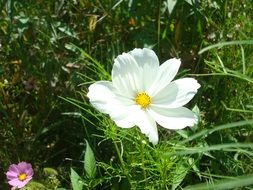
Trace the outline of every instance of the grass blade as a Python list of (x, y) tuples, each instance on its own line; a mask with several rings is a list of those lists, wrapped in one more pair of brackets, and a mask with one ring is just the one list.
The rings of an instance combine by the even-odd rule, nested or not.
[(203, 183), (191, 186), (184, 188), (184, 190), (221, 190), (234, 189), (236, 188), (248, 186), (253, 184), (253, 174), (249, 175), (247, 175), (236, 177), (232, 179), (230, 179), (220, 180), (212, 184)]
[(251, 120), (247, 120), (236, 122), (231, 123), (218, 126), (211, 129), (206, 129), (199, 132), (180, 142), (177, 144), (183, 144), (187, 142), (189, 142), (195, 139), (203, 136), (208, 135), (214, 132), (221, 130), (232, 128), (238, 127), (246, 125), (252, 125), (253, 123), (253, 119)]
[[(245, 150), (240, 148), (245, 148), (252, 149), (253, 151), (253, 143), (227, 143), (225, 144), (219, 144), (210, 146), (200, 147), (173, 147), (176, 149), (184, 149), (181, 151), (179, 151), (166, 154), (166, 155), (170, 154), (169, 155), (173, 154), (176, 155), (188, 155), (192, 154), (201, 153), (205, 152), (218, 150), (234, 152), (240, 152), (241, 149), (242, 151)], [(248, 151), (247, 153), (249, 153), (252, 157), (253, 155), (253, 153)]]
[(233, 45), (251, 45), (253, 44), (253, 40), (237, 40), (239, 41), (234, 41), (222, 42), (212, 45), (206, 47), (202, 49), (198, 52), (199, 55), (205, 52), (215, 48), (220, 48), (224, 46)]

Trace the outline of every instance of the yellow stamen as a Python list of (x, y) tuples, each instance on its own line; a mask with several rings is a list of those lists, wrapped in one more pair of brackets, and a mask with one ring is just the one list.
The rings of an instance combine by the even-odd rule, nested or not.
[(23, 173), (19, 174), (18, 178), (20, 181), (24, 181), (27, 177), (27, 174), (26, 173)]
[(138, 93), (135, 99), (136, 104), (141, 106), (141, 108), (147, 108), (151, 103), (151, 98), (147, 93), (143, 92), (139, 93)]

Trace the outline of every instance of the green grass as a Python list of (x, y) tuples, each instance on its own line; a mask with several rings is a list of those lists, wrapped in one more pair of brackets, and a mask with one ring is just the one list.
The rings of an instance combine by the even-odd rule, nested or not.
[[(72, 189), (109, 189), (113, 190), (130, 189), (253, 189), (253, 162), (252, 158), (253, 126), (252, 116), (253, 110), (253, 49), (252, 32), (253, 6), (250, 1), (207, 0), (203, 1), (178, 1), (170, 14), (168, 10), (169, 0), (148, 1), (115, 1), (111, 0), (97, 1), (82, 0), (78, 1), (29, 1), (23, 2), (8, 0), (1, 0), (0, 5), (0, 145), (1, 166), (0, 171), (0, 189), (9, 189), (4, 175), (9, 165), (23, 160), (32, 163), (35, 171), (33, 182), (26, 189)], [(173, 57), (180, 57), (183, 63), (178, 77), (189, 76), (197, 79), (201, 85), (199, 92), (187, 107), (193, 108), (200, 118), (200, 123), (192, 128), (173, 132), (159, 127), (160, 140), (158, 145), (152, 146), (137, 127), (130, 129), (119, 129), (107, 115), (100, 113), (91, 106), (86, 96), (88, 86), (98, 80), (110, 80), (113, 58), (136, 47), (151, 47), (157, 54), (161, 62)]]

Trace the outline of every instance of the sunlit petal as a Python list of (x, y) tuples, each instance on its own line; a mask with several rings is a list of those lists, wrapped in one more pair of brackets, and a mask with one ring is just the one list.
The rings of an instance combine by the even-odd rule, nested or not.
[(165, 128), (170, 129), (182, 129), (188, 126), (192, 126), (195, 124), (197, 124), (197, 116), (190, 110), (184, 107), (170, 109), (160, 108), (153, 108), (152, 106), (152, 108), (148, 110), (149, 114), (153, 117), (158, 124)]
[(197, 92), (197, 91), (200, 87), (200, 85), (195, 79), (191, 78), (182, 78), (184, 79), (179, 79), (172, 82), (160, 91), (156, 93), (156, 95), (152, 98), (153, 100), (153, 106), (158, 107), (171, 108), (175, 108), (183, 106), (189, 102), (194, 96)]
[(149, 139), (150, 142), (154, 144), (154, 145), (158, 143), (158, 135), (157, 126), (155, 120), (151, 117), (150, 116), (146, 111), (141, 110), (135, 113), (135, 123), (140, 129), (142, 133), (146, 135)]
[(135, 124), (134, 120), (135, 118), (135, 113), (137, 109), (141, 109), (136, 106), (137, 105), (127, 106), (121, 106), (117, 105), (119, 106), (112, 106), (110, 116), (112, 120), (116, 123), (116, 125), (122, 128), (130, 128), (134, 126)]
[(181, 64), (181, 63), (180, 59), (173, 58), (168, 60), (159, 67), (159, 70), (157, 74), (156, 72), (156, 77), (153, 79), (154, 81), (153, 85), (149, 88), (148, 93), (152, 96), (154, 96), (165, 87), (173, 80), (177, 73)]
[(100, 81), (93, 84), (89, 87), (89, 91), (87, 95), (91, 104), (97, 109), (102, 112), (105, 113), (109, 113), (109, 108), (108, 101), (111, 99), (115, 99), (116, 95), (114, 93), (115, 90), (111, 82), (105, 81)]
[(134, 97), (137, 91), (139, 91), (143, 89), (142, 76), (141, 68), (139, 68), (139, 66), (135, 60), (131, 55), (127, 53), (123, 53), (123, 54), (118, 56), (114, 61), (114, 63), (112, 71), (112, 79), (113, 85), (121, 95), (129, 97)]
[(144, 89), (140, 89), (143, 91), (146, 91), (152, 84), (156, 76), (159, 69), (159, 61), (154, 51), (146, 48), (142, 49), (135, 49), (129, 52), (134, 58), (140, 69), (140, 74), (138, 75), (143, 75), (143, 76), (140, 82), (142, 82), (143, 83)]

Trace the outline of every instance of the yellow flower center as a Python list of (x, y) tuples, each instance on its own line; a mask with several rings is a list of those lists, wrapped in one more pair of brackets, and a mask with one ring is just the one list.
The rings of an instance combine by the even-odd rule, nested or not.
[(18, 178), (20, 181), (24, 181), (27, 177), (27, 174), (26, 173), (23, 173), (19, 174)]
[(141, 106), (141, 108), (147, 108), (151, 103), (151, 98), (147, 93), (143, 92), (139, 93), (138, 93), (135, 99), (136, 104)]

